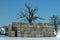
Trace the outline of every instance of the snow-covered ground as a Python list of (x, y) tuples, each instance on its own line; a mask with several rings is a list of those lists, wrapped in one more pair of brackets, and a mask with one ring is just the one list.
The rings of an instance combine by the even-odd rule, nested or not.
[(56, 37), (47, 37), (41, 38), (43, 37), (39, 38), (25, 38), (15, 37), (17, 38), (13, 37), (1, 37), (0, 40), (60, 40), (60, 38)]

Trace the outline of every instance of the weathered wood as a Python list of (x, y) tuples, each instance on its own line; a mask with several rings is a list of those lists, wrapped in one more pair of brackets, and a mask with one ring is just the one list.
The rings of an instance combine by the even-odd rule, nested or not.
[[(20, 37), (51, 37), (55, 35), (54, 33), (55, 29), (54, 25), (47, 23), (32, 23), (31, 25), (28, 23), (12, 23), (13, 26), (11, 27), (16, 27), (17, 31), (17, 36)], [(12, 34), (8, 33), (8, 37), (9, 36), (15, 35), (15, 33), (10, 33)], [(14, 32), (11, 30), (8, 31), (11, 32), (9, 31)], [(9, 27), (7, 28), (9, 29)]]

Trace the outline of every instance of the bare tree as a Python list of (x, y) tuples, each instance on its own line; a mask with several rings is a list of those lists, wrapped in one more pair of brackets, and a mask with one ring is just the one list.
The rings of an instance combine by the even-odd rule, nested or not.
[(52, 24), (55, 26), (56, 36), (57, 34), (57, 28), (60, 24), (60, 19), (57, 15), (53, 15), (51, 18), (50, 16)]
[(31, 23), (36, 20), (38, 19), (42, 19), (44, 18), (40, 18), (40, 17), (35, 15), (35, 13), (39, 10), (36, 8), (33, 9), (29, 6), (31, 5), (25, 4), (26, 10), (25, 10), (21, 12), (20, 12), (19, 16), (21, 17), (18, 18), (25, 18), (25, 20), (26, 20), (30, 23)]

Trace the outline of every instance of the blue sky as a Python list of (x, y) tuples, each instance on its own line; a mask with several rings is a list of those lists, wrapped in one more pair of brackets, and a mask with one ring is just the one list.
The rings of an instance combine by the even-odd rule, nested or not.
[(59, 16), (60, 18), (59, 14), (60, 16), (60, 0), (0, 0), (0, 26), (8, 25), (9, 24), (13, 22), (17, 22), (21, 20), (17, 20), (18, 16), (17, 13), (18, 15), (19, 11), (21, 11), (25, 9), (25, 5), (23, 4), (27, 3), (30, 4), (32, 8), (36, 8), (34, 7), (38, 8), (38, 12), (36, 13), (39, 13), (39, 17), (40, 16), (46, 19), (47, 20), (43, 20), (44, 22), (48, 22), (49, 17), (53, 15), (54, 14)]

